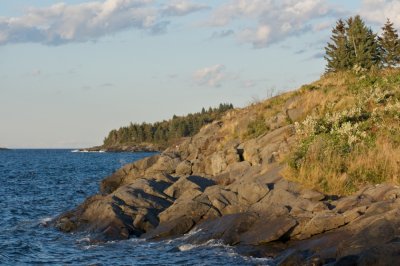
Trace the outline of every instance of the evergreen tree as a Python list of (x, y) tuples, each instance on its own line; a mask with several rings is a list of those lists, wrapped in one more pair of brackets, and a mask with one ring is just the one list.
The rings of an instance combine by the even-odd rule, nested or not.
[(397, 66), (400, 62), (400, 41), (399, 36), (396, 29), (393, 26), (393, 24), (388, 18), (387, 21), (383, 27), (382, 26), (383, 33), (378, 39), (381, 50), (382, 60), (382, 64), (386, 67), (393, 67)]
[(347, 37), (349, 52), (349, 66), (352, 67), (356, 66), (361, 67), (365, 69), (370, 69), (374, 66), (378, 66), (380, 64), (379, 47), (377, 41), (376, 34), (373, 33), (371, 29), (366, 26), (364, 22), (358, 14), (355, 18), (351, 17), (346, 21), (347, 23), (346, 33)]
[(349, 61), (348, 63), (349, 56), (348, 51), (349, 51), (346, 34), (346, 26), (342, 19), (337, 21), (336, 26), (332, 30), (331, 43), (328, 43), (327, 47), (325, 47), (326, 54), (324, 58), (327, 60), (326, 72), (333, 72), (345, 70), (348, 68)]
[(171, 120), (159, 122), (137, 124), (130, 123), (127, 127), (122, 127), (117, 130), (112, 130), (104, 140), (104, 146), (109, 147), (124, 144), (130, 145), (139, 144), (143, 142), (159, 144), (164, 147), (182, 137), (192, 136), (198, 132), (202, 126), (222, 117), (222, 116), (225, 111), (233, 108), (233, 104), (222, 104), (217, 108), (209, 108), (208, 111), (204, 108), (199, 112), (185, 116), (178, 116), (174, 115)]

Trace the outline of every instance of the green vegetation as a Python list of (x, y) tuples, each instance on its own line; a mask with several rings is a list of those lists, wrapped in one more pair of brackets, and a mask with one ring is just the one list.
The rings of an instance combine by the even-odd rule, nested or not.
[(365, 24), (359, 15), (344, 21), (340, 19), (332, 31), (331, 41), (325, 49), (327, 62), (325, 75), (318, 81), (302, 87), (299, 101), (309, 115), (304, 119), (295, 123), (297, 142), (288, 157), (288, 167), (284, 173), (286, 178), (300, 182), (306, 186), (318, 189), (326, 193), (344, 195), (353, 193), (366, 184), (376, 184), (387, 182), (399, 184), (400, 164), (400, 71), (397, 67), (400, 63), (400, 39), (389, 18), (383, 27), (381, 37), (374, 33)]
[(354, 69), (363, 70), (369, 70), (373, 68), (390, 67), (397, 66), (400, 62), (400, 41), (397, 33), (389, 19), (382, 29), (383, 31), (382, 35), (378, 37), (371, 29), (367, 27), (359, 15), (347, 19), (345, 23), (342, 19), (338, 20), (335, 27), (332, 31), (331, 41), (325, 49), (326, 53), (325, 58), (327, 61), (326, 72), (336, 72)]
[(248, 125), (247, 127), (247, 131), (244, 137), (246, 139), (255, 138), (260, 136), (266, 132), (270, 129), (266, 122), (264, 117), (262, 115), (258, 115), (255, 120), (251, 121)]
[(173, 116), (173, 118), (167, 121), (152, 123), (133, 124), (133, 123), (126, 127), (122, 127), (117, 130), (112, 130), (104, 140), (103, 147), (112, 147), (124, 145), (154, 144), (161, 149), (165, 148), (172, 143), (182, 137), (187, 137), (192, 136), (198, 132), (202, 126), (203, 126), (221, 118), (224, 113), (228, 110), (233, 109), (233, 104), (221, 104), (216, 108), (210, 108), (207, 110), (203, 108), (202, 111), (184, 116)]
[[(399, 69), (392, 69), (365, 73), (361, 75), (351, 72), (334, 73), (327, 75), (312, 86), (320, 88), (319, 101), (323, 102), (318, 111), (306, 117), (303, 121), (295, 123), (297, 144), (288, 157), (288, 167), (285, 172), (285, 176), (289, 179), (297, 181), (309, 187), (316, 188), (327, 193), (346, 195), (356, 191), (365, 184), (378, 184), (384, 182), (399, 183), (400, 165), (400, 75)], [(312, 96), (311, 93), (318, 93), (314, 91), (304, 91), (304, 100)], [(321, 92), (328, 86), (328, 93)]]

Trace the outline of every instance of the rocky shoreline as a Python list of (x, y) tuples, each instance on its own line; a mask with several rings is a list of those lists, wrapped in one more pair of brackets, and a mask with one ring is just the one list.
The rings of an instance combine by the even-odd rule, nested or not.
[(366, 187), (352, 196), (342, 197), (329, 196), (313, 190), (304, 189), (298, 184), (283, 179), (279, 172), (283, 166), (277, 159), (287, 151), (293, 140), (293, 126), (280, 126), (268, 133), (243, 143), (233, 140), (221, 144), (221, 134), (229, 123), (216, 122), (200, 130), (199, 134), (159, 154), (125, 166), (101, 182), (100, 193), (89, 198), (75, 209), (61, 215), (54, 222), (56, 227), (65, 232), (87, 231), (92, 233), (93, 241), (103, 241), (136, 237), (154, 240), (180, 236), (192, 230), (197, 232), (187, 239), (188, 243), (203, 243), (211, 239), (221, 239), (225, 244), (236, 246), (239, 252), (248, 255), (273, 258), (277, 265), (393, 265), (400, 260), (400, 188), (386, 184)]
[[(400, 187), (390, 184), (366, 185), (350, 196), (327, 195), (318, 191), (305, 188), (300, 184), (286, 180), (281, 173), (287, 165), (286, 157), (297, 144), (295, 122), (301, 121), (310, 113), (322, 107), (304, 91), (280, 96), (261, 104), (228, 111), (221, 121), (216, 121), (203, 127), (198, 134), (173, 145), (161, 153), (127, 165), (101, 181), (99, 194), (89, 197), (78, 207), (57, 217), (52, 223), (63, 232), (90, 231), (93, 241), (104, 241), (137, 237), (155, 241), (161, 239), (178, 237), (190, 232), (187, 243), (200, 244), (215, 238), (228, 245), (235, 246), (240, 253), (251, 256), (272, 258), (276, 265), (397, 265), (400, 260)], [(258, 120), (268, 127), (259, 135)], [(262, 120), (258, 119), (260, 113), (265, 114)]]

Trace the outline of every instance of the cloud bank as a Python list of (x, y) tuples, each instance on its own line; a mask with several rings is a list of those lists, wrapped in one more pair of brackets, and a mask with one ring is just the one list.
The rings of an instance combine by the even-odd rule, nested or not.
[(29, 8), (24, 15), (17, 17), (0, 17), (0, 44), (30, 42), (54, 45), (62, 44), (70, 42), (83, 42), (92, 40), (96, 40), (101, 37), (119, 32), (126, 29), (135, 29), (144, 30), (154, 34), (164, 32), (169, 22), (164, 18), (172, 16), (183, 16), (207, 8), (203, 5), (192, 4), (190, 1), (172, 1), (163, 8), (158, 7), (154, 1), (150, 0), (107, 0), (105, 1), (95, 1), (72, 5), (61, 3), (42, 8)]
[(188, 2), (188, 1), (177, 0), (173, 0), (162, 9), (162, 14), (165, 16), (183, 16), (195, 12), (208, 9), (211, 8), (206, 5)]
[(360, 11), (360, 15), (368, 21), (376, 24), (377, 25), (382, 26), (385, 22), (388, 17), (394, 23), (397, 28), (400, 28), (400, 1), (396, 0), (362, 0), (361, 10)]
[(174, 18), (188, 15), (201, 11), (206, 11), (210, 14), (205, 23), (212, 33), (210, 39), (218, 39), (232, 36), (242, 43), (248, 43), (257, 48), (263, 48), (291, 37), (313, 32), (323, 31), (329, 29), (336, 19), (359, 13), (369, 22), (382, 25), (388, 17), (399, 27), (400, 23), (400, 0), (359, 0), (361, 4), (359, 10), (346, 10), (332, 1), (320, 0), (230, 0), (215, 4), (213, 9), (201, 1), (189, 0), (172, 0), (168, 1), (152, 0), (92, 0), (78, 4), (69, 4), (61, 3), (41, 8), (28, 8), (23, 15), (14, 17), (0, 17), (0, 44), (33, 42), (51, 45), (58, 45), (73, 42), (95, 41), (104, 36), (115, 34), (121, 31), (134, 29), (154, 34), (165, 33)]
[(327, 17), (336, 16), (340, 13), (339, 9), (322, 0), (233, 0), (228, 3), (221, 6), (213, 12), (209, 24), (217, 27), (230, 25), (237, 21), (241, 21), (248, 24), (255, 24), (244, 28), (237, 32), (236, 36), (239, 41), (245, 43), (250, 43), (256, 48), (263, 48), (273, 43), (281, 41), (289, 37), (298, 35), (318, 29), (319, 28), (312, 25), (316, 23), (316, 20)]

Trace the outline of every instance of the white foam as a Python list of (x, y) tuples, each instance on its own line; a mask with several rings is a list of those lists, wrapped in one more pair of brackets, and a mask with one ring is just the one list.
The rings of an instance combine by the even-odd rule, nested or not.
[(218, 240), (213, 239), (209, 240), (204, 243), (196, 245), (197, 244), (185, 244), (178, 247), (179, 250), (182, 251), (188, 251), (195, 248), (206, 247), (228, 247), (226, 248), (230, 247), (224, 244), (223, 244), (222, 240)]
[(177, 248), (181, 251), (188, 251), (194, 248), (198, 247), (198, 245), (186, 244), (180, 246)]
[(46, 217), (41, 219), (40, 218), (39, 223), (40, 225), (47, 226), (49, 222), (51, 222), (53, 219), (53, 217)]
[(89, 243), (91, 241), (89, 237), (83, 237), (85, 238), (78, 239), (77, 242), (80, 243), (86, 242)]
[(192, 236), (197, 234), (201, 232), (203, 230), (201, 229), (193, 228), (193, 229), (184, 235), (185, 236)]
[(83, 247), (83, 249), (88, 250), (90, 249), (99, 247), (99, 245), (94, 244), (92, 245), (88, 245)]

